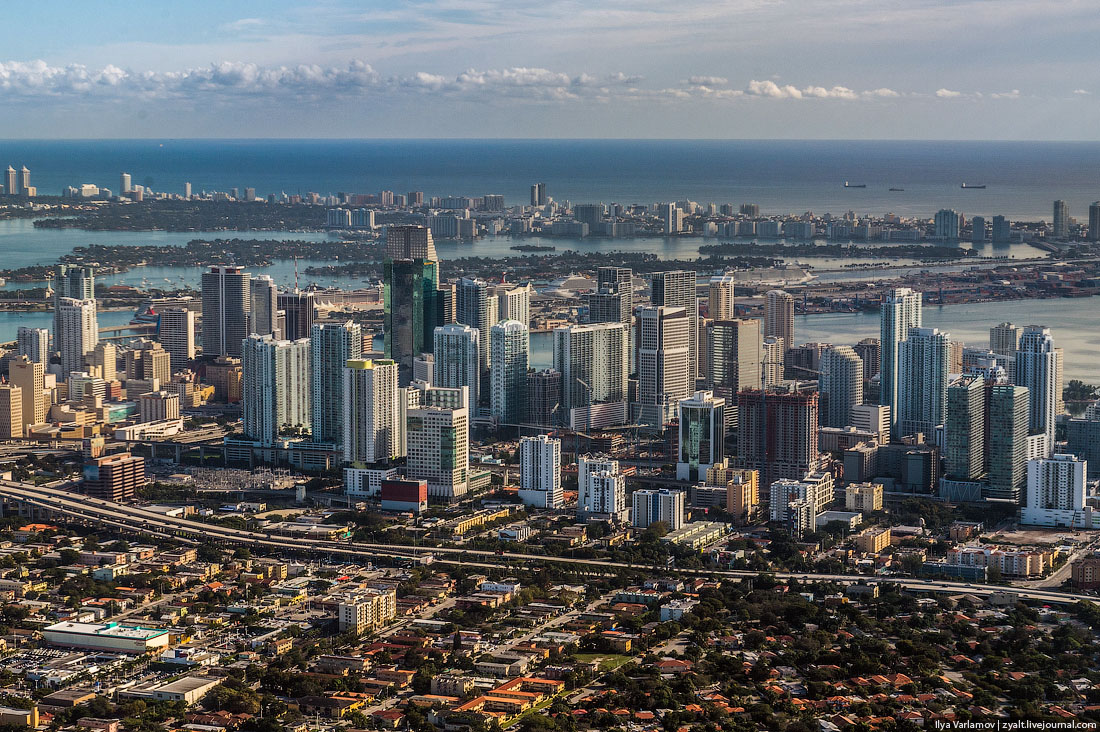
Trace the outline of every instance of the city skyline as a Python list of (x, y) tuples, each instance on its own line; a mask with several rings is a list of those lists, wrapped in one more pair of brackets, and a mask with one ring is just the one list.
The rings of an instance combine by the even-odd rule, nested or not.
[[(204, 2), (169, 8), (86, 9), (78, 5), (21, 8), (0, 64), (0, 98), (11, 110), (0, 137), (73, 137), (72, 116), (83, 118), (80, 137), (384, 137), (1037, 139), (1094, 141), (1099, 114), (1093, 10), (1081, 1), (1050, 6), (1027, 1), (950, 3), (762, 3), (600, 4), (473, 3), (451, 0), (390, 7), (333, 2), (218, 5)], [(317, 117), (316, 107), (339, 103), (346, 114)], [(448, 115), (424, 115), (424, 105), (447, 104)], [(1022, 62), (1016, 50), (1024, 42), (1032, 52)], [(834, 25), (847, 29), (842, 35), (819, 32)]]

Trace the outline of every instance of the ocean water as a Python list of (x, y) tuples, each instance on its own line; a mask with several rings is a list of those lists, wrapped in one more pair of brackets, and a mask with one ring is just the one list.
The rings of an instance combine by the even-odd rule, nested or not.
[[(1100, 143), (877, 141), (497, 140), (162, 140), (0, 141), (0, 167), (27, 165), (40, 192), (58, 194), (67, 186), (91, 182), (117, 191), (120, 171), (131, 172), (133, 182), (161, 191), (182, 192), (184, 182), (192, 182), (193, 191), (253, 187), (260, 193), (423, 191), (428, 195), (499, 193), (511, 204), (528, 202), (531, 183), (545, 181), (552, 198), (577, 202), (648, 203), (689, 199), (702, 203), (758, 202), (765, 213), (887, 213), (931, 217), (939, 208), (952, 207), (969, 216), (1001, 214), (1020, 220), (1050, 220), (1052, 200), (1065, 199), (1071, 216), (1086, 217), (1088, 204), (1100, 198)], [(986, 190), (962, 190), (961, 182), (987, 186)], [(864, 188), (843, 188), (844, 181), (868, 185)]]

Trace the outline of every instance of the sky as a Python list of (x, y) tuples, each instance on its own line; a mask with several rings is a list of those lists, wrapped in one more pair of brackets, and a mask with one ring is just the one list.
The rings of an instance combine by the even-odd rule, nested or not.
[(698, 138), (1100, 140), (1100, 13), (1095, 0), (547, 0), (372, 0), (90, 3), (48, 0), (8, 9), (0, 57), (0, 138)]

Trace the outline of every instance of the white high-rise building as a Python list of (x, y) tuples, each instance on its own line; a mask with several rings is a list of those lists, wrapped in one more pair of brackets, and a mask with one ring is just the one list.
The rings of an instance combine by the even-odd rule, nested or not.
[(942, 209), (935, 214), (934, 221), (934, 237), (938, 239), (947, 240), (957, 240), (959, 237), (960, 223), (960, 216), (957, 211), (948, 209)]
[(392, 460), (405, 454), (404, 417), (402, 406), (402, 393), (398, 386), (397, 364), (391, 360), (348, 359), (342, 371), (342, 396), (339, 402), (342, 412), (341, 438), (345, 463), (370, 464)]
[(554, 332), (554, 357), (553, 368), (562, 374), (562, 406), (566, 424), (582, 429), (587, 429), (593, 426), (610, 426), (626, 422), (627, 381), (629, 364), (627, 349), (627, 330), (622, 322), (558, 327)]
[(990, 351), (997, 355), (1014, 357), (1019, 346), (1021, 329), (1010, 322), (1004, 322), (990, 328)]
[(899, 414), (897, 423), (901, 436), (921, 433), (930, 437), (937, 426), (943, 424), (946, 411), (948, 376), (948, 354), (950, 335), (935, 328), (911, 328), (906, 340), (899, 344), (898, 389), (898, 404)]
[(685, 503), (685, 492), (678, 490), (663, 489), (640, 489), (633, 492), (632, 499), (633, 506), (632, 517), (632, 525), (637, 528), (646, 528), (657, 522), (665, 522), (671, 532), (679, 529), (684, 525)]
[(772, 387), (781, 383), (784, 378), (784, 355), (786, 348), (783, 338), (775, 336), (765, 336), (762, 341), (761, 368), (764, 388)]
[(683, 213), (679, 208), (676, 203), (659, 203), (658, 214), (663, 226), (663, 232), (666, 234), (677, 234), (681, 232), (683, 228)]
[[(242, 356), (242, 343), (249, 334), (250, 294), (250, 275), (239, 267), (215, 266), (202, 275), (202, 343), (204, 356), (215, 356), (219, 355)], [(269, 335), (270, 331), (259, 335)]]
[(794, 325), (795, 303), (793, 296), (783, 290), (773, 290), (766, 293), (763, 336), (772, 336), (783, 339), (783, 346), (786, 351), (794, 346)]
[(261, 336), (252, 335), (243, 341), (241, 349), (242, 385), (242, 421), (245, 435), (266, 445), (275, 444), (285, 433), (306, 430), (311, 426), (311, 381), (310, 377), (311, 345), (309, 338), (292, 341), (275, 340), (271, 335)]
[(880, 404), (890, 407), (891, 429), (896, 435), (899, 415), (898, 403), (899, 391), (899, 345), (907, 338), (911, 328), (920, 327), (922, 323), (922, 294), (907, 288), (899, 288), (886, 293), (881, 304), (880, 339), (881, 356), (880, 371)]
[(132, 189), (132, 179), (130, 174), (126, 172), (122, 172), (120, 175), (120, 184), (119, 195), (126, 195), (130, 193)]
[(434, 328), (433, 369), (432, 385), (448, 388), (467, 387), (471, 404), (465, 405), (474, 412), (478, 403), (481, 371), (480, 360), (480, 331), (474, 326), (452, 323)]
[(735, 297), (735, 277), (731, 274), (727, 274), (720, 277), (711, 278), (708, 289), (708, 308), (710, 320), (731, 320), (736, 318)]
[(851, 346), (830, 346), (821, 355), (819, 389), (822, 400), (822, 412), (821, 427), (845, 427), (852, 424), (852, 408), (863, 403), (863, 361)]
[(139, 402), (140, 418), (141, 422), (150, 422), (175, 419), (180, 419), (180, 394), (175, 391), (160, 390), (140, 395)]
[(638, 342), (637, 368), (638, 380), (638, 402), (634, 409), (641, 423), (662, 427), (670, 422), (680, 400), (688, 398), (694, 392), (694, 379), (690, 363), (690, 333), (691, 319), (684, 307), (651, 306), (638, 309), (636, 329)]
[(489, 368), (489, 328), (498, 321), (499, 300), (494, 296), (490, 296), (488, 284), (483, 280), (463, 277), (455, 284), (455, 322), (475, 328), (479, 331), (479, 359), (480, 367), (483, 372)]
[(407, 473), (409, 478), (427, 480), (429, 495), (449, 502), (468, 493), (469, 469), (469, 412), (463, 405), (469, 403), (468, 390), (433, 387), (413, 382), (406, 391), (406, 421)]
[(182, 370), (196, 355), (195, 334), (196, 312), (183, 308), (168, 308), (160, 312), (158, 330), (159, 339), (164, 349), (170, 356), (171, 367), (173, 371)]
[(527, 326), (518, 320), (502, 320), (490, 328), (490, 415), (499, 424), (519, 424), (524, 422), (526, 414), (526, 382), (529, 354), (529, 336)]
[(578, 461), (578, 517), (582, 519), (601, 518), (625, 522), (628, 512), (625, 477), (620, 473), (618, 461), (598, 456), (582, 456)]
[(20, 326), (17, 333), (17, 355), (26, 356), (31, 362), (49, 364), (49, 343), (50, 337), (49, 330), (44, 328), (35, 328)]
[(530, 298), (533, 288), (529, 283), (524, 285), (503, 285), (497, 288), (496, 295), (498, 302), (498, 316), (500, 320), (512, 320), (520, 322), (526, 327), (530, 328)]
[(314, 442), (331, 444), (340, 449), (344, 444), (344, 435), (346, 395), (345, 390), (345, 369), (347, 362), (361, 359), (363, 338), (361, 326), (351, 321), (342, 324), (328, 323), (314, 324), (311, 329), (311, 396), (312, 408), (311, 437)]
[(1049, 458), (1032, 459), (1027, 462), (1027, 495), (1026, 504), (1021, 510), (1021, 523), (1046, 526), (1061, 526), (1073, 528), (1093, 528), (1092, 512), (1085, 518), (1085, 509), (1087, 462), (1075, 456), (1066, 454), (1057, 454)]
[(679, 426), (677, 480), (685, 480), (693, 483), (705, 479), (708, 470), (725, 459), (724, 449), (726, 400), (721, 397), (715, 397), (712, 391), (696, 391), (692, 396), (679, 402)]
[(532, 437), (523, 437), (520, 442), (521, 482), (519, 496), (524, 505), (542, 508), (560, 508), (563, 503), (560, 472), (561, 466), (561, 445), (560, 440), (543, 435)]
[(654, 273), (651, 279), (651, 300), (653, 305), (667, 307), (681, 307), (685, 309), (688, 319), (689, 354), (688, 359), (691, 383), (689, 387), (689, 393), (694, 390), (695, 385), (694, 380), (699, 374), (699, 328), (697, 286), (697, 273), (693, 270), (670, 270)]
[(57, 313), (59, 331), (54, 336), (60, 356), (62, 374), (66, 379), (72, 371), (83, 371), (86, 356), (92, 352), (98, 342), (98, 329), (96, 301), (92, 299), (79, 300), (71, 298), (63, 298), (59, 301)]
[(1032, 434), (1042, 433), (1051, 435), (1049, 442), (1053, 447), (1053, 438), (1060, 399), (1058, 389), (1061, 353), (1055, 346), (1050, 330), (1047, 326), (1029, 325), (1022, 332), (1015, 360), (1015, 385), (1028, 387), (1030, 395), (1029, 429)]

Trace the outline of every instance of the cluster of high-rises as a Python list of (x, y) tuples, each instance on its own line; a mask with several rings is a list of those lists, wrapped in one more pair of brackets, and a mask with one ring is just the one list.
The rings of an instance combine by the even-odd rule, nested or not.
[(0, 187), (0, 194), (5, 194), (11, 196), (18, 196), (35, 197), (37, 194), (36, 188), (30, 184), (30, 171), (26, 166), (22, 166), (20, 170), (15, 170), (17, 169), (10, 165), (6, 169), (3, 183)]

